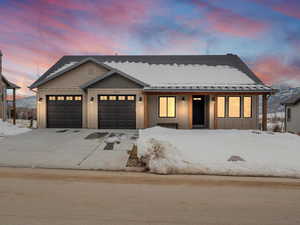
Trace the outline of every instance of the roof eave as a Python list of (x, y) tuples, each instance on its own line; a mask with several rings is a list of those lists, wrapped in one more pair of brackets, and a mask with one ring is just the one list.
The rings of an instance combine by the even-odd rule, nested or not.
[(84, 90), (91, 86), (92, 85), (105, 79), (113, 75), (114, 74), (118, 74), (138, 84), (143, 87), (145, 87), (149, 86), (149, 85), (127, 74), (123, 72), (116, 69), (112, 69), (112, 70), (101, 76), (97, 77), (97, 78), (90, 81), (80, 86), (80, 88)]

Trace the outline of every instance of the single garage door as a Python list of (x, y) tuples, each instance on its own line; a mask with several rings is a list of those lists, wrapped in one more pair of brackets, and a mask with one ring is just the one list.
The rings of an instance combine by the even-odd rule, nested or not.
[(98, 127), (102, 129), (136, 129), (136, 101), (135, 96), (131, 95), (100, 95), (98, 102)]
[(47, 127), (50, 128), (82, 128), (82, 96), (64, 95), (60, 95), (58, 96), (47, 96)]

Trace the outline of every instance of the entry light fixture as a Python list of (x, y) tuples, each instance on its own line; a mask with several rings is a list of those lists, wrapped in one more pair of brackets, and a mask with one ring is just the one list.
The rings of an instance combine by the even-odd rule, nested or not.
[(142, 97), (139, 97), (139, 102), (142, 102)]
[(94, 102), (94, 97), (91, 97), (90, 100), (91, 103)]
[(212, 98), (212, 102), (215, 102), (216, 101), (216, 97), (214, 95)]

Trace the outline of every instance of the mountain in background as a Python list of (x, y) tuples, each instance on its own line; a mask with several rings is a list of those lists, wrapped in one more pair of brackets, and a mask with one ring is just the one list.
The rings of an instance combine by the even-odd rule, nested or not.
[[(269, 100), (269, 113), (282, 112), (284, 111), (284, 106), (281, 105), (281, 101), (282, 102), (294, 95), (299, 94), (300, 94), (300, 87), (295, 88), (291, 88), (287, 86), (279, 85), (281, 86), (276, 85), (278, 86), (271, 86), (274, 88), (278, 90), (278, 92), (270, 97)], [(29, 108), (33, 109), (36, 108), (36, 97), (34, 96), (28, 96), (30, 97), (25, 97), (17, 99), (16, 102), (16, 106), (19, 107), (25, 108)]]
[(281, 103), (289, 98), (294, 95), (300, 94), (300, 87), (295, 88), (291, 88), (284, 85), (285, 86), (281, 85), (277, 86), (271, 86), (274, 88), (278, 90), (278, 92), (270, 97), (269, 100), (269, 112), (272, 113), (279, 112), (283, 112), (284, 110), (284, 106), (281, 105)]
[(25, 97), (17, 99), (16, 102), (16, 107), (23, 108), (35, 109), (36, 107), (36, 96), (28, 96), (30, 97)]

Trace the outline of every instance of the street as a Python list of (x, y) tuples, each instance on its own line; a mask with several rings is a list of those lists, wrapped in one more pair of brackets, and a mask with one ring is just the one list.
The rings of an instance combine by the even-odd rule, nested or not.
[(28, 169), (0, 168), (0, 225), (48, 225), (86, 225), (93, 224), (102, 225), (113, 224), (144, 225), (159, 224), (165, 225), (174, 224), (189, 224), (193, 225), (200, 224), (222, 224), (241, 225), (250, 224), (265, 225), (300, 224), (300, 180), (294, 179), (272, 178), (230, 177), (208, 176), (167, 176), (139, 173), (88, 171)]

